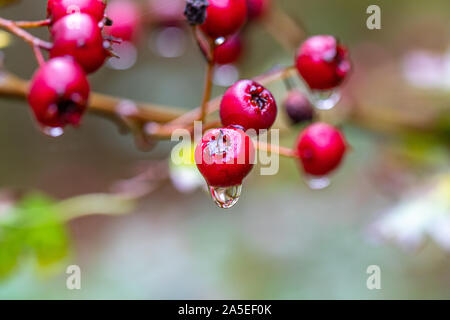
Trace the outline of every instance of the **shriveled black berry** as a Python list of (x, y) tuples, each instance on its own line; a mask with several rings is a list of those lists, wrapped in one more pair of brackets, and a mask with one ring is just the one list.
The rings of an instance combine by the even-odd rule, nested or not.
[(206, 0), (187, 0), (185, 9), (184, 14), (186, 17), (190, 25), (198, 25), (203, 24), (206, 18), (206, 11), (210, 3)]
[(312, 105), (306, 96), (301, 92), (297, 90), (294, 90), (289, 93), (284, 102), (285, 109), (288, 116), (292, 124), (296, 124), (312, 120), (314, 116), (314, 109)]

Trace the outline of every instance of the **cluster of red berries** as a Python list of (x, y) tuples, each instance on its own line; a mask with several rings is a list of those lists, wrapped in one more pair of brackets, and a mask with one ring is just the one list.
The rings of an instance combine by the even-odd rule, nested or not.
[(42, 127), (63, 127), (68, 124), (78, 125), (87, 105), (90, 89), (86, 74), (96, 71), (102, 65), (109, 54), (106, 47), (100, 24), (103, 19), (106, 6), (104, 0), (48, 0), (47, 16), (51, 20), (50, 31), (53, 45), (50, 51), (50, 59), (42, 65), (35, 73), (31, 82), (28, 100), (37, 120)]
[[(45, 128), (61, 128), (67, 125), (78, 125), (87, 106), (90, 90), (87, 75), (96, 71), (103, 65), (106, 59), (112, 55), (111, 44), (120, 42), (119, 37), (129, 42), (136, 37), (139, 23), (138, 19), (139, 15), (133, 2), (126, 0), (112, 2), (108, 18), (105, 14), (106, 6), (106, 0), (49, 0), (47, 6), (47, 15), (50, 20), (50, 30), (52, 45), (49, 53), (50, 59), (42, 65), (35, 73), (31, 82), (28, 100), (36, 118), (41, 126)], [(114, 19), (120, 23), (114, 24)]]
[[(224, 127), (211, 130), (203, 136), (202, 140), (197, 146), (195, 155), (198, 168), (210, 187), (233, 187), (240, 184), (252, 169), (254, 149), (248, 134), (250, 129), (254, 135), (259, 134), (260, 130), (269, 129), (273, 124), (277, 115), (277, 104), (271, 92), (253, 80), (240, 80), (230, 87), (223, 96), (220, 107), (220, 118)], [(300, 75), (311, 90), (330, 90), (339, 86), (346, 77), (351, 68), (346, 48), (332, 36), (323, 35), (310, 37), (300, 47), (295, 59), (295, 64)], [(296, 142), (295, 153), (305, 174), (318, 177), (326, 175), (338, 167), (347, 149), (347, 145), (344, 136), (337, 128), (322, 122), (317, 122), (308, 126), (300, 133)], [(211, 0), (204, 21), (201, 25), (203, 32), (213, 40), (232, 35), (214, 51), (215, 62), (228, 63), (237, 51), (232, 47), (241, 48), (235, 34), (243, 24), (247, 16), (254, 18), (259, 16), (268, 5), (268, 1), (247, 1), (247, 7), (245, 1), (219, 0)], [(312, 120), (314, 115), (313, 106), (302, 92), (295, 90), (290, 92), (285, 101), (286, 112), (294, 123)]]

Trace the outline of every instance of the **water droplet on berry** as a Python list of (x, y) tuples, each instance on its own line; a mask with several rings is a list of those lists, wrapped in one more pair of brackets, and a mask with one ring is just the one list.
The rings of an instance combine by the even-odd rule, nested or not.
[(63, 128), (59, 127), (49, 127), (43, 126), (45, 127), (41, 127), (41, 131), (46, 135), (52, 137), (58, 137), (63, 135), (64, 133), (64, 132)]
[(304, 179), (309, 188), (315, 190), (320, 190), (325, 188), (329, 186), (331, 183), (330, 179), (326, 176), (318, 176), (304, 175)]
[(311, 97), (310, 97), (313, 104), (317, 109), (324, 110), (329, 110), (336, 106), (337, 104), (340, 100), (341, 96), (340, 91), (336, 90), (312, 90), (311, 93)]
[(214, 201), (218, 207), (225, 209), (231, 208), (233, 206), (237, 203), (240, 197), (242, 189), (242, 185), (235, 185), (237, 186), (225, 187), (215, 187), (211, 186), (209, 187), (211, 196)]
[(217, 47), (218, 46), (222, 45), (225, 41), (226, 40), (225, 37), (220, 37), (216, 39), (215, 38), (214, 43)]

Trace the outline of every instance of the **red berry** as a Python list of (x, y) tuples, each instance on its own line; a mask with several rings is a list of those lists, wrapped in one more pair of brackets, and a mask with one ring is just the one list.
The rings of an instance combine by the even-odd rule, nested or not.
[(298, 90), (291, 90), (288, 94), (284, 102), (285, 109), (288, 116), (292, 124), (296, 124), (312, 120), (314, 115), (314, 109), (312, 105), (308, 99), (305, 94), (304, 94)]
[(267, 12), (270, 6), (271, 5), (270, 0), (247, 0), (248, 18), (250, 20), (258, 19), (264, 16)]
[(346, 142), (344, 137), (339, 130), (325, 123), (314, 123), (303, 130), (300, 134), (297, 141), (297, 151), (299, 156), (305, 173), (316, 176), (324, 176), (336, 168), (340, 163), (346, 151)]
[(246, 21), (247, 9), (246, 0), (208, 0), (209, 4), (207, 11), (206, 21), (201, 26), (202, 30), (209, 36), (214, 39), (227, 36), (236, 33)]
[(249, 136), (239, 129), (233, 128), (217, 128), (209, 131), (204, 135), (201, 141), (197, 146), (195, 152), (195, 160), (200, 173), (203, 175), (209, 186), (216, 187), (229, 187), (242, 184), (242, 181), (252, 169), (255, 157), (255, 150), (252, 142)]
[(351, 65), (346, 47), (340, 44), (333, 36), (325, 35), (319, 35), (308, 38), (299, 49), (296, 58), (296, 66), (300, 74), (311, 89), (324, 90), (335, 88), (341, 84), (351, 69)]
[(106, 14), (109, 19), (113, 22), (112, 26), (106, 26), (104, 29), (106, 34), (110, 35), (114, 37), (122, 40), (131, 42), (137, 39), (140, 31), (141, 21), (140, 17), (141, 13), (139, 8), (136, 2), (128, 0), (116, 0), (110, 2), (106, 10)]
[(43, 126), (50, 127), (63, 127), (68, 124), (74, 125), (78, 125), (86, 108), (90, 90), (88, 80), (82, 68), (69, 56), (51, 59), (38, 69), (32, 79), (28, 96), (28, 100), (38, 122)]
[(104, 17), (104, 13), (106, 5), (106, 0), (48, 0), (47, 9), (47, 16), (54, 22), (58, 20), (67, 15), (75, 13), (84, 13), (88, 14), (93, 17), (97, 21), (101, 21)]
[(215, 47), (213, 54), (215, 62), (219, 64), (227, 64), (236, 62), (239, 58), (241, 54), (242, 50), (242, 43), (240, 35), (236, 34), (226, 39), (225, 42), (220, 45)]
[(100, 29), (97, 22), (90, 16), (86, 14), (73, 14), (64, 17), (57, 21), (51, 28), (51, 33), (53, 40), (53, 46), (50, 52), (50, 57), (55, 57), (68, 55), (73, 56), (76, 61), (82, 66), (87, 73), (92, 73), (102, 66), (108, 54), (107, 50), (104, 47), (104, 40)]
[(251, 80), (240, 80), (228, 89), (223, 96), (220, 107), (220, 118), (224, 126), (237, 126), (241, 127), (245, 130), (252, 129), (258, 131), (262, 129), (269, 129), (275, 121), (277, 113), (277, 106), (275, 100), (270, 91), (266, 89), (261, 85)]

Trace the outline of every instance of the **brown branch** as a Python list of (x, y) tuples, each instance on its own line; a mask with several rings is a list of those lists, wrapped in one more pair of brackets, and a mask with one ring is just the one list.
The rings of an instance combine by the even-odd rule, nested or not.
[(44, 19), (46, 20), (30, 21), (13, 21), (13, 23), (17, 26), (21, 28), (35, 28), (39, 27), (48, 26), (51, 24), (51, 20), (49, 19)]
[(52, 45), (51, 43), (38, 38), (32, 35), (26, 31), (22, 29), (12, 21), (5, 19), (4, 19), (0, 17), (0, 28), (1, 28), (17, 36), (22, 39), (29, 44), (32, 48), (36, 46), (43, 49), (47, 50), (51, 50)]
[(255, 147), (256, 149), (270, 153), (275, 153), (280, 155), (281, 156), (292, 158), (298, 158), (298, 156), (295, 150), (288, 148), (276, 145), (275, 145), (264, 143), (260, 141), (256, 141), (255, 143)]
[[(166, 106), (133, 101), (98, 93), (92, 93), (90, 100), (89, 111), (94, 111), (111, 115), (111, 114), (124, 117), (140, 123), (153, 122), (166, 123), (178, 117), (182, 114), (181, 110)], [(3, 96), (17, 98), (26, 98), (28, 91), (28, 82), (16, 76), (4, 71), (0, 70), (0, 96)], [(121, 108), (125, 105), (129, 106), (126, 108)]]

